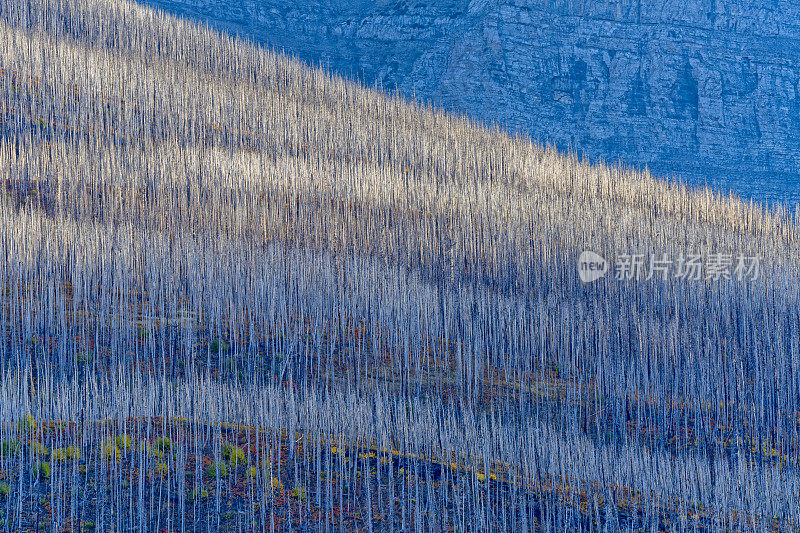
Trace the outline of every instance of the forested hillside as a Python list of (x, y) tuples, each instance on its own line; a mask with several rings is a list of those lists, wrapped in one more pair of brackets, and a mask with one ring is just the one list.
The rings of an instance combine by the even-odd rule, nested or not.
[[(688, 189), (621, 167), (595, 166), (494, 129), (331, 76), (245, 42), (124, 0), (0, 0), (0, 333), (0, 525), (7, 530), (412, 530), (739, 529), (796, 528), (798, 522), (800, 349), (799, 220), (785, 210), (770, 210), (705, 190)], [(590, 249), (618, 266), (630, 255), (729, 260), (727, 275), (608, 275), (590, 284), (578, 278), (578, 256)], [(742, 279), (735, 267), (741, 258), (761, 257), (760, 270)]]

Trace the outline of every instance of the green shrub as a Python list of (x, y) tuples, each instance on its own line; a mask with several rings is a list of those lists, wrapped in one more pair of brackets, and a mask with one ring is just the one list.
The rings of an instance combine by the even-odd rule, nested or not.
[(222, 462), (215, 462), (208, 465), (205, 470), (207, 477), (211, 478), (215, 478), (218, 472), (220, 477), (228, 477), (228, 468), (226, 464)]
[(0, 484), (0, 499), (5, 499), (6, 497), (7, 499), (10, 494), (10, 487), (7, 483), (3, 482), (1, 483)]
[(130, 449), (131, 444), (129, 436), (126, 434), (120, 434), (115, 439), (117, 447), (121, 450), (126, 451)]
[(19, 432), (24, 433), (29, 433), (36, 430), (36, 422), (34, 418), (29, 414), (28, 414), (18, 422), (17, 427)]
[(65, 448), (58, 448), (53, 450), (51, 456), (52, 460), (56, 462), (65, 462), (69, 460), (76, 460), (81, 458), (82, 453), (80, 448), (75, 446), (69, 446)]
[(0, 453), (5, 457), (13, 457), (18, 453), (19, 449), (19, 442), (16, 440), (4, 440), (0, 446)]
[(51, 457), (54, 462), (65, 462), (67, 458), (66, 456), (66, 452), (65, 448), (57, 448), (52, 450), (52, 457)]
[(238, 465), (246, 463), (246, 458), (245, 451), (241, 448), (235, 446), (229, 443), (224, 443), (222, 446), (222, 455), (224, 459), (230, 462), (231, 466), (235, 468)]
[(41, 479), (49, 479), (51, 475), (51, 466), (49, 462), (38, 461), (32, 471), (32, 476)]
[(34, 454), (38, 456), (42, 456), (46, 457), (49, 456), (50, 452), (49, 448), (37, 440), (32, 442), (32, 447)]
[(156, 440), (155, 444), (155, 448), (159, 451), (166, 453), (170, 452), (172, 448), (172, 442), (170, 438), (167, 437), (163, 437)]

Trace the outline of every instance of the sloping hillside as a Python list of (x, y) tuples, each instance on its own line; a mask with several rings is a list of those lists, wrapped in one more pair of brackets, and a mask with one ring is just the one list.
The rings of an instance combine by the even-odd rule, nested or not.
[(698, 184), (710, 183), (723, 192), (732, 189), (742, 197), (791, 205), (800, 202), (800, 142), (795, 134), (800, 126), (800, 63), (800, 11), (794, 2), (763, 0), (654, 0), (589, 1), (579, 0), (395, 0), (377, 1), (301, 0), (289, 3), (276, 0), (144, 0), (148, 4), (250, 37), (315, 65), (322, 62), (338, 73), (432, 101), (446, 108), (524, 132), (565, 150), (569, 147), (590, 158), (625, 162)]
[[(9, 489), (0, 501), (6, 528), (107, 529), (252, 529), (507, 530), (666, 527), (716, 529), (797, 525), (799, 348), (798, 219), (705, 190), (692, 190), (617, 167), (595, 166), (478, 124), (344, 81), (250, 44), (122, 0), (0, 2), (0, 184), (0, 327), (3, 333), (0, 391), (0, 477)], [(616, 277), (614, 269), (634, 253), (676, 261), (668, 275)], [(582, 283), (578, 275), (578, 256), (587, 249), (606, 257), (612, 270), (598, 282)], [(739, 259), (761, 256), (760, 269), (739, 280)], [(697, 253), (698, 279), (678, 272)], [(714, 276), (708, 265), (725, 258), (727, 275)]]

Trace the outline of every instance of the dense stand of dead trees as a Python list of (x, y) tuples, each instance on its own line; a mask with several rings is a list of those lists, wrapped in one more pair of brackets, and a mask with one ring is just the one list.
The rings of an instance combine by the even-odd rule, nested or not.
[[(283, 529), (476, 530), (792, 529), (800, 518), (800, 338), (798, 210), (765, 207), (705, 189), (699, 191), (620, 167), (589, 163), (460, 117), (344, 81), (253, 45), (124, 0), (0, 0), (0, 442), (0, 526), (7, 531), (39, 526), (45, 516), (48, 529), (151, 530)], [(624, 254), (725, 254), (763, 257), (761, 276), (754, 280), (614, 279), (582, 284), (576, 272), (577, 256), (589, 248), (612, 261)]]

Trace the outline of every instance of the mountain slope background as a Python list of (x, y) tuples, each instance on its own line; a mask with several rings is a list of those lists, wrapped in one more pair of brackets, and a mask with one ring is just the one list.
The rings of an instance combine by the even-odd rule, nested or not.
[(147, 0), (149, 4), (241, 34), (290, 53), (307, 62), (326, 65), (339, 74), (429, 100), (445, 108), (518, 131), (595, 160), (617, 160), (695, 184), (707, 184), (756, 200), (793, 204), (800, 200), (800, 139), (795, 134), (800, 128), (800, 8), (792, 2), (635, 0), (605, 1), (483, 0), (340, 2), (336, 0), (281, 2), (274, 0)]

